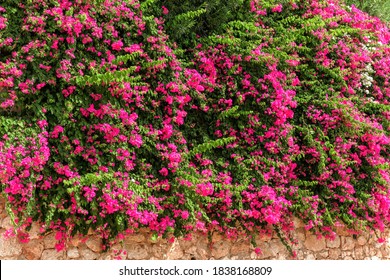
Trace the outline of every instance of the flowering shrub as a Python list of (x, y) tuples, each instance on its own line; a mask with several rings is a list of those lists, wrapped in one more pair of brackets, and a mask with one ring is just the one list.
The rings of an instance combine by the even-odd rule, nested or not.
[[(270, 1), (261, 0), (243, 1), (238, 15), (230, 15), (219, 25), (213, 25), (205, 32), (190, 23), (201, 17), (211, 17), (210, 10), (194, 1), (184, 1), (184, 12), (174, 8), (169, 1), (66, 1), (23, 1), (17, 4), (7, 0), (0, 5), (0, 77), (1, 97), (0, 182), (7, 206), (22, 236), (33, 220), (42, 222), (42, 231), (56, 231), (57, 249), (63, 249), (68, 239), (78, 233), (85, 234), (91, 229), (101, 234), (107, 245), (116, 238), (145, 226), (158, 235), (188, 236), (195, 231), (207, 233), (218, 230), (231, 239), (242, 233), (250, 237), (275, 231), (288, 246), (292, 243), (293, 215), (305, 222), (307, 229), (333, 239), (337, 225), (344, 224), (355, 231), (372, 230), (384, 231), (390, 222), (389, 113), (390, 33), (385, 24), (353, 7), (349, 9), (335, 1)], [(186, 34), (183, 38), (166, 35), (187, 19)]]

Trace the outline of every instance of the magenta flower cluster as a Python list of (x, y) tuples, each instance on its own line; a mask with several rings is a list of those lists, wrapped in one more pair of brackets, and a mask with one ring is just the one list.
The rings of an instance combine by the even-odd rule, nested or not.
[(248, 6), (248, 22), (229, 26), (225, 33), (199, 39), (199, 44), (190, 50), (183, 50), (166, 35), (165, 21), (171, 13), (164, 5), (155, 10), (137, 0), (106, 0), (98, 5), (93, 0), (21, 1), (0, 3), (0, 95), (1, 99), (0, 148), (0, 186), (18, 226), (19, 236), (26, 241), (25, 231), (33, 220), (41, 222), (42, 231), (56, 231), (57, 249), (65, 248), (67, 240), (78, 233), (85, 234), (92, 228), (108, 242), (145, 226), (159, 235), (189, 235), (195, 231), (207, 233), (218, 231), (233, 239), (241, 234), (251, 237), (276, 231), (290, 245), (294, 216), (303, 220), (307, 229), (334, 239), (336, 227), (342, 224), (357, 232), (364, 230), (384, 231), (390, 222), (390, 133), (390, 30), (385, 24), (353, 7), (349, 8), (335, 0), (285, 1), (252, 0)]

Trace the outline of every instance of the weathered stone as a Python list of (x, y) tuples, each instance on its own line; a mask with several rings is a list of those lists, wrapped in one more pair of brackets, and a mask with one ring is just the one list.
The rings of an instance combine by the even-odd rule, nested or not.
[(305, 260), (315, 260), (316, 259), (314, 255), (312, 254), (308, 254), (305, 258)]
[(26, 259), (22, 256), (16, 256), (12, 257), (1, 257), (1, 260), (24, 260)]
[(377, 254), (377, 250), (373, 248), (370, 248), (369, 252), (369, 256), (375, 256)]
[(298, 239), (298, 244), (302, 246), (302, 245), (306, 239), (306, 230), (305, 232), (304, 228), (299, 228), (295, 230), (297, 239)]
[(191, 247), (194, 248), (195, 248), (195, 254), (191, 254), (189, 255), (198, 260), (205, 260), (209, 258), (210, 256), (210, 245), (208, 239), (204, 238), (201, 238), (196, 244), (196, 246)]
[(142, 260), (147, 259), (148, 255), (147, 245), (141, 244), (135, 243), (137, 244), (126, 244), (125, 249), (126, 247), (127, 253), (127, 259), (129, 259)]
[(212, 256), (216, 259), (220, 259), (228, 255), (229, 255), (230, 248), (230, 242), (224, 241), (220, 241), (214, 244), (213, 245), (211, 252)]
[(195, 244), (195, 240), (188, 240), (178, 239), (178, 241), (180, 245), (180, 246), (183, 250), (187, 252), (189, 249), (190, 248), (195, 247), (193, 246), (197, 246)]
[(329, 255), (329, 252), (328, 251), (324, 251), (322, 252), (321, 252), (317, 254), (317, 258), (315, 259), (327, 259)]
[(349, 230), (344, 226), (339, 226), (341, 227), (337, 227), (336, 230), (337, 235), (342, 236), (348, 236), (351, 234), (347, 231)]
[(195, 255), (197, 251), (197, 246), (194, 245), (190, 247), (185, 250), (185, 252), (191, 255)]
[(153, 255), (155, 257), (158, 259), (166, 259), (166, 257), (164, 257), (164, 253), (165, 254), (167, 250), (160, 245), (161, 244), (152, 244), (150, 248), (150, 251)]
[(42, 253), (44, 249), (43, 241), (37, 240), (31, 240), (31, 241), (23, 246), (23, 254), (27, 260), (39, 260), (41, 257)]
[(43, 238), (42, 237), (40, 231), (40, 227), (37, 223), (33, 223), (31, 228), (28, 233), (29, 233), (30, 240), (37, 239)]
[(340, 237), (338, 236), (336, 236), (334, 240), (326, 240), (326, 244), (328, 248), (339, 248), (340, 246)]
[(339, 249), (331, 249), (329, 250), (329, 254), (328, 258), (332, 260), (336, 260), (340, 258), (341, 254), (341, 250)]
[(286, 248), (279, 239), (274, 239), (269, 242), (269, 247), (271, 251), (273, 256), (276, 256), (277, 254), (282, 252), (285, 253), (287, 252), (287, 250)]
[(113, 259), (111, 255), (109, 254), (101, 254), (100, 256), (99, 254), (98, 260), (112, 260)]
[(370, 248), (368, 246), (364, 246), (363, 248), (364, 254), (365, 256), (369, 256), (370, 254)]
[(92, 236), (88, 238), (86, 242), (87, 247), (93, 251), (99, 253), (102, 251), (102, 242), (101, 238), (99, 238), (95, 236)]
[(299, 260), (303, 260), (304, 258), (304, 252), (301, 250), (300, 250), (296, 252), (296, 259)]
[(3, 238), (3, 232), (1, 232), (0, 235), (0, 259), (3, 259), (3, 257), (11, 257), (20, 255), (22, 252), (22, 246), (20, 242), (15, 238), (9, 238), (7, 239)]
[(293, 220), (295, 228), (304, 228), (305, 225), (303, 221), (300, 219), (296, 217), (293, 217)]
[(264, 242), (268, 242), (273, 238), (272, 234), (264, 234), (256, 236), (255, 240), (257, 244), (263, 243)]
[(244, 257), (245, 255), (249, 255), (250, 251), (250, 244), (247, 242), (239, 242), (232, 245), (230, 253), (232, 256), (240, 256)]
[(285, 253), (279, 253), (281, 254), (277, 254), (276, 259), (279, 260), (285, 260), (290, 259), (290, 255)]
[(44, 237), (44, 245), (45, 249), (51, 249), (55, 248), (55, 243), (56, 245), (57, 241), (55, 238), (55, 234), (53, 233), (51, 233), (45, 236)]
[(259, 246), (259, 247), (261, 251), (260, 257), (261, 259), (265, 259), (273, 256), (273, 253), (271, 249), (270, 248), (270, 244), (266, 243), (264, 243)]
[(125, 243), (132, 243), (134, 242), (139, 243), (144, 242), (146, 241), (146, 237), (144, 235), (137, 233), (139, 234), (133, 234), (125, 237)]
[(384, 246), (384, 247), (381, 248), (382, 255), (384, 259), (389, 259), (390, 253), (390, 252), (389, 248), (388, 248)]
[(80, 249), (79, 252), (81, 256), (82, 259), (85, 260), (93, 260), (97, 259), (99, 255), (91, 250), (86, 248), (87, 249)]
[(167, 253), (167, 259), (170, 260), (178, 260), (182, 258), (184, 254), (183, 251), (180, 246), (179, 242), (176, 239), (171, 245), (171, 247)]
[(361, 235), (361, 237), (360, 235), (357, 239), (357, 244), (363, 246), (367, 243), (367, 241), (366, 237)]
[(352, 255), (352, 251), (342, 251), (341, 254), (342, 259), (345, 259), (345, 257), (350, 256)]
[(254, 251), (252, 253), (251, 251), (250, 257), (252, 260), (259, 259), (261, 259), (261, 257), (258, 253), (257, 255)]
[(80, 256), (79, 252), (77, 248), (72, 248), (68, 249), (67, 253), (67, 257), (70, 259), (76, 259), (80, 257)]
[(215, 243), (219, 242), (224, 240), (224, 236), (220, 234), (215, 232), (214, 234), (213, 232), (212, 238), (212, 242)]
[(7, 230), (8, 229), (13, 228), (14, 226), (11, 221), (11, 218), (8, 216), (7, 216), (2, 220), (1, 225), (2, 228)]
[(364, 254), (363, 247), (356, 247), (352, 254), (352, 257), (353, 255), (354, 259), (359, 260), (363, 260), (365, 256)]
[(308, 250), (316, 252), (320, 251), (326, 248), (326, 243), (324, 238), (318, 239), (316, 236), (312, 235), (308, 235), (304, 243), (305, 246)]
[(188, 259), (204, 260), (207, 260), (209, 257), (209, 250), (205, 248), (199, 247), (201, 248), (196, 248), (196, 254), (194, 255), (189, 255), (192, 256)]
[(64, 252), (62, 251), (58, 252), (57, 250), (53, 249), (47, 249), (43, 251), (41, 257), (42, 260), (60, 260), (64, 259)]
[(83, 241), (84, 239), (78, 236), (73, 237), (70, 241), (70, 244), (75, 247), (79, 247), (80, 245), (80, 244), (84, 243)]
[(341, 239), (341, 246), (342, 250), (353, 250), (355, 246), (355, 240), (351, 237), (346, 237), (342, 236)]

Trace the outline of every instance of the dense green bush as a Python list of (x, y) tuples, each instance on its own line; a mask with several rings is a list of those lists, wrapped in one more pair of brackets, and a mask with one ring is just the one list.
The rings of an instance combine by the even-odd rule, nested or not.
[(356, 231), (374, 230), (383, 231), (390, 221), (389, 167), (390, 33), (385, 24), (353, 7), (349, 8), (335, 1), (182, 1), (120, 1), (24, 1), (17, 3), (7, 0), (0, 5), (0, 85), (2, 92), (0, 135), (0, 182), (10, 215), (14, 217), (21, 237), (27, 238), (23, 232), (33, 220), (42, 222), (44, 231), (56, 230), (57, 248), (62, 249), (71, 236), (93, 229), (108, 241), (146, 226), (159, 235), (184, 236), (196, 231), (208, 233), (219, 231), (232, 238), (242, 233), (250, 237), (275, 231), (287, 245), (291, 245), (292, 216), (300, 217), (306, 224), (306, 229), (334, 239), (336, 226), (343, 224)]

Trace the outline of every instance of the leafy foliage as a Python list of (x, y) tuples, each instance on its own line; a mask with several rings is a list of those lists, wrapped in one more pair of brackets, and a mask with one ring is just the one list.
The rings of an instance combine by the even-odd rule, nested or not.
[(275, 231), (289, 247), (292, 243), (293, 216), (299, 217), (309, 229), (328, 238), (334, 238), (336, 227), (343, 224), (355, 231), (372, 229), (382, 232), (390, 223), (389, 111), (390, 33), (386, 24), (353, 7), (349, 10), (336, 1), (278, 1), (274, 0), (226, 1), (149, 1), (26, 1), (22, 3), (6, 0), (0, 5), (0, 53), (1, 120), (0, 127), (0, 186), (19, 231), (27, 230), (33, 221), (41, 221), (43, 231), (57, 231), (57, 249), (62, 249), (70, 237), (80, 233), (85, 234), (91, 229), (101, 234), (108, 246), (117, 238), (146, 226), (158, 235), (188, 236), (195, 231), (205, 232), (220, 231), (231, 239), (242, 233), (254, 240), (255, 235)]

